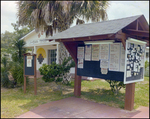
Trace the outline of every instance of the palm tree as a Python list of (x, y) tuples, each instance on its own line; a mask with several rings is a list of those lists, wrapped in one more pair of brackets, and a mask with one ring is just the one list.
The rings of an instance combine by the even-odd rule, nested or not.
[(72, 23), (73, 23), (74, 19), (77, 19), (77, 24), (81, 24), (84, 23), (83, 19), (85, 19), (87, 21), (92, 20), (92, 22), (103, 20), (105, 20), (107, 19), (107, 15), (106, 11), (109, 5), (109, 2), (107, 1), (19, 1), (18, 4), (18, 11), (19, 25), (23, 26), (24, 25), (29, 25), (35, 27), (37, 33), (40, 27), (44, 27), (45, 32), (46, 30), (46, 35), (53, 35), (53, 28), (55, 31), (57, 27), (59, 32), (60, 32), (69, 28)]

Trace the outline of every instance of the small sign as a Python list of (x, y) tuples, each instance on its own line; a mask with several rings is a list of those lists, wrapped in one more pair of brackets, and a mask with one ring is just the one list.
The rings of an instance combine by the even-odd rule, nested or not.
[(27, 56), (27, 67), (32, 67), (32, 56)]
[(101, 74), (107, 74), (108, 73), (108, 69), (106, 68), (101, 68)]

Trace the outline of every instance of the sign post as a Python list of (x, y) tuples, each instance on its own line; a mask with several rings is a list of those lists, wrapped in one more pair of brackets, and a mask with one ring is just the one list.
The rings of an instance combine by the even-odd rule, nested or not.
[(37, 89), (36, 74), (36, 54), (30, 55), (32, 54), (27, 53), (25, 54), (24, 55), (24, 93), (26, 93), (26, 77), (29, 76), (34, 76), (34, 95), (38, 94), (37, 93)]

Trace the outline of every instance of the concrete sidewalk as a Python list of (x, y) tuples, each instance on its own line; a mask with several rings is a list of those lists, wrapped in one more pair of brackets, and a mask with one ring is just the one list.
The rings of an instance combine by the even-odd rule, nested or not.
[(141, 107), (136, 110), (130, 111), (125, 110), (108, 106), (90, 101), (84, 100), (80, 98), (72, 97), (71, 97), (64, 99), (56, 101), (55, 101), (41, 105), (15, 118), (149, 118), (149, 107)]

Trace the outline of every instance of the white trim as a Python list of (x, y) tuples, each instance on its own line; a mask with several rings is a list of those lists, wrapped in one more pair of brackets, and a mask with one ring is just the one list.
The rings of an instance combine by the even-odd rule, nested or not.
[(104, 40), (102, 41), (86, 41), (83, 43), (88, 44), (109, 44), (114, 42), (114, 40)]
[(35, 29), (33, 30), (18, 40), (22, 40), (23, 39), (35, 31)]
[(28, 48), (29, 47), (39, 46), (52, 45), (56, 44), (56, 45), (60, 43), (58, 42), (48, 42), (46, 43), (45, 43), (41, 44), (43, 43), (39, 44), (28, 45), (24, 45), (24, 47)]

